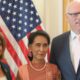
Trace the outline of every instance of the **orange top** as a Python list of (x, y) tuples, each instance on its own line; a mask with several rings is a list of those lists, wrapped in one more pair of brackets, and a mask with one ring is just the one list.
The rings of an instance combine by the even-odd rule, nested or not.
[(61, 80), (60, 77), (61, 79), (60, 74), (60, 73), (56, 65), (47, 63), (45, 68), (43, 70), (39, 71), (37, 71), (32, 68), (31, 67), (31, 66), (27, 64), (20, 67), (17, 75), (17, 80)]

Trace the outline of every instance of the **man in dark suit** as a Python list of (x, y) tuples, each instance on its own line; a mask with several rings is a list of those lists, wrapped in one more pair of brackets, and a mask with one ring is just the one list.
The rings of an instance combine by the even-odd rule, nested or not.
[(69, 3), (66, 9), (66, 13), (67, 19), (70, 25), (71, 30), (62, 34), (63, 35), (60, 35), (53, 39), (51, 48), (50, 61), (52, 63), (58, 64), (57, 65), (59, 68), (61, 72), (62, 78), (62, 80), (80, 80), (80, 44), (78, 43), (77, 36), (79, 36), (80, 32), (80, 1), (73, 1)]

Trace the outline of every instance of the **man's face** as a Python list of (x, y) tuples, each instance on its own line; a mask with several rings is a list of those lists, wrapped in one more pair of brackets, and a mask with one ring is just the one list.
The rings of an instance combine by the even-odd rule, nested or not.
[(66, 14), (68, 15), (67, 18), (68, 16), (68, 21), (70, 25), (71, 28), (75, 33), (80, 34), (80, 11), (78, 12), (70, 13)]
[(75, 33), (80, 34), (80, 2), (78, 3), (76, 2), (72, 4), (67, 8), (69, 8), (67, 12), (67, 18), (71, 28), (71, 31), (72, 29)]

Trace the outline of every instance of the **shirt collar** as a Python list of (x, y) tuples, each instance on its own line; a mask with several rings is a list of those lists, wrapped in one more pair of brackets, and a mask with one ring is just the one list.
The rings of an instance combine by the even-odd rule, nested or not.
[(71, 30), (70, 36), (73, 41), (75, 39), (77, 35), (72, 31)]

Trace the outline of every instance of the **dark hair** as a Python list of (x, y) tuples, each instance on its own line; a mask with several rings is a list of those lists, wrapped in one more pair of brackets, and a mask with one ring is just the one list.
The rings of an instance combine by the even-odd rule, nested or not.
[[(1, 32), (0, 33), (0, 45), (2, 46), (3, 52), (4, 53), (5, 48), (6, 46), (6, 42)], [(3, 54), (1, 56), (0, 54), (0, 59), (3, 58), (4, 54)]]
[(47, 40), (48, 44), (50, 44), (50, 38), (47, 32), (46, 32), (42, 30), (37, 30), (39, 31), (32, 32), (29, 36), (28, 41), (28, 45), (32, 44), (35, 38), (40, 35), (40, 36), (44, 36)]

